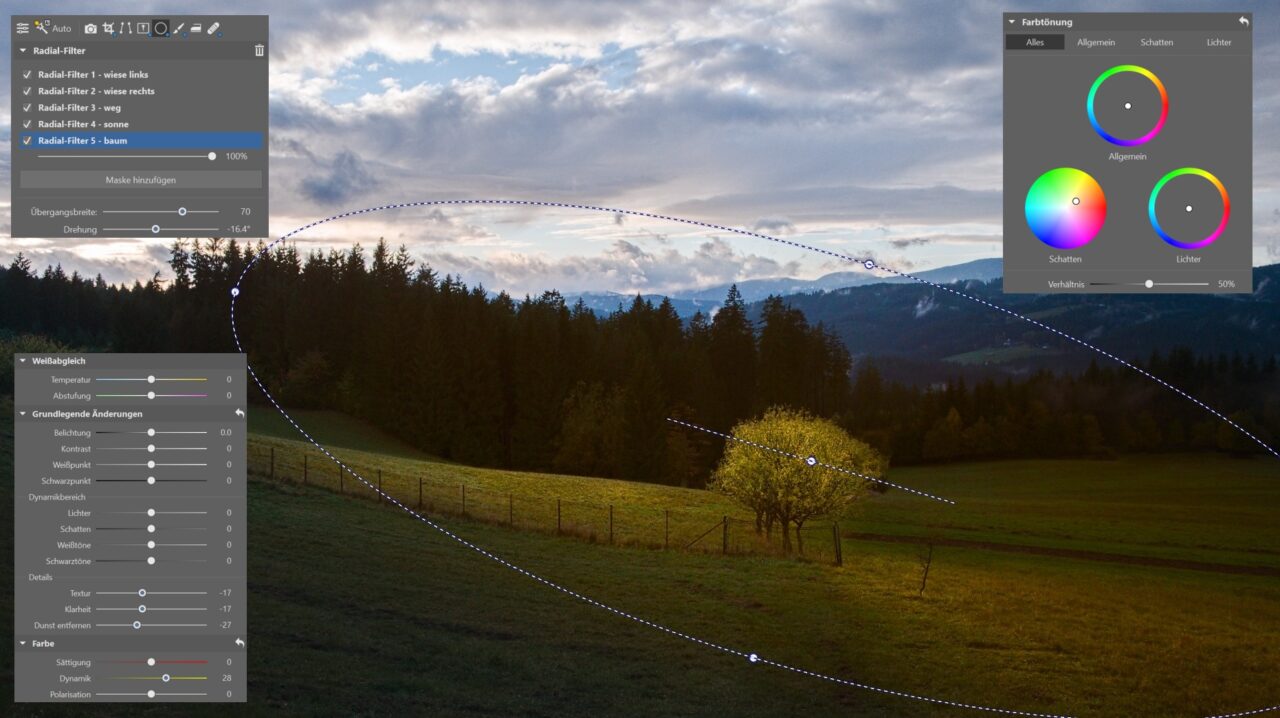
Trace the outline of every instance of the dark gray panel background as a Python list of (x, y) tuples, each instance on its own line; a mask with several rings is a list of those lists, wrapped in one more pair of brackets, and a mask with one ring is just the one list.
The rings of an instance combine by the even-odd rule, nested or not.
[[(1252, 108), (1251, 35), (1230, 18), (1191, 14), (1172, 22), (1157, 16), (1153, 27), (1185, 26), (1208, 17), (1215, 28), (1234, 25), (1233, 30), (1148, 32), (1036, 28), (1035, 33), (1065, 32), (1066, 51), (1017, 50), (1004, 52), (1004, 288), (1006, 292), (1250, 292), (1252, 288)], [(1182, 250), (1161, 240), (1147, 218), (1147, 203), (1154, 185), (1166, 172), (1186, 166), (1200, 167), (1216, 175), (1227, 188), (1233, 208), (1227, 229), (1212, 245), (1196, 250)], [(1164, 129), (1155, 139), (1133, 148), (1110, 144), (1092, 130), (1085, 103), (1095, 77), (1119, 64), (1138, 64), (1158, 75), (1168, 90), (1170, 111)], [(1074, 250), (1057, 250), (1042, 243), (1030, 232), (1025, 217), (1026, 192), (1041, 174), (1057, 167), (1074, 167), (1092, 175), (1102, 187), (1108, 204), (1105, 226), (1090, 244)], [(1158, 116), (1158, 94), (1146, 77), (1124, 72), (1103, 82), (1095, 103), (1099, 120), (1112, 135), (1135, 138), (1149, 130)], [(1221, 217), (1221, 201), (1210, 183), (1196, 176), (1173, 179), (1161, 193), (1157, 206), (1162, 227), (1174, 237), (1199, 239), (1215, 229)], [(1049, 280), (1117, 283), (1080, 289), (1053, 289)], [(1173, 49), (1138, 47), (1143, 37), (1174, 39)], [(1078, 48), (1077, 39), (1115, 39), (1116, 47)], [(1204, 43), (1209, 36), (1231, 39), (1231, 48), (1210, 48)], [(1209, 283), (1205, 286), (1142, 286), (1147, 279), (1157, 282)], [(1118, 162), (1107, 158), (1112, 154), (1146, 154), (1148, 159)], [(1083, 261), (1077, 264), (1050, 264), (1053, 256), (1076, 256)], [(1087, 25), (1105, 28), (1105, 15), (1090, 15)], [(1008, 32), (1032, 32), (1006, 20)], [(1197, 263), (1179, 262), (1179, 257), (1199, 258)], [(1135, 107), (1123, 110), (1126, 99)]]
[[(247, 534), (245, 453), (246, 423), (234, 410), (245, 406), (246, 368), (243, 354), (42, 354), (15, 356), (15, 601), (14, 606), (15, 700), (22, 702), (245, 701), (247, 688), (245, 646), (235, 645), (237, 636), (245, 639)], [(149, 376), (164, 377), (208, 376), (197, 391), (194, 383), (98, 382), (68, 385), (54, 384), (51, 377)], [(91, 482), (82, 486), (46, 486), (42, 477), (65, 479), (137, 478), (147, 475), (160, 479), (207, 479), (204, 483)], [(207, 399), (55, 398), (55, 394), (140, 393), (209, 393)], [(56, 428), (83, 431), (144, 431), (149, 428), (164, 431), (206, 431), (204, 435), (91, 434), (89, 438), (55, 436)], [(49, 412), (91, 412), (95, 409), (140, 412), (142, 416), (126, 419), (60, 417)], [(32, 357), (85, 357), (86, 366), (32, 366)], [(151, 452), (103, 449), (146, 445), (207, 447), (206, 451)], [(134, 463), (149, 460), (165, 463), (208, 463), (208, 467), (108, 467), (103, 463)], [(207, 627), (165, 627), (99, 626), (133, 622), (206, 623)], [(205, 675), (205, 681), (122, 680), (126, 678), (127, 677)], [(151, 540), (163, 543), (206, 543), (206, 547), (115, 546)], [(46, 557), (94, 559), (87, 565), (47, 566)], [(92, 462), (88, 469), (54, 469), (51, 461)], [(138, 664), (146, 660), (207, 660), (208, 664)], [(136, 559), (155, 555), (157, 564), (109, 562), (100, 559)], [(156, 690), (156, 698), (100, 694), (144, 691)], [(68, 500), (32, 502), (30, 495), (63, 495)], [(92, 447), (89, 453), (62, 453), (63, 445)], [(88, 667), (58, 665), (59, 660), (90, 661)], [(57, 628), (59, 623), (88, 623), (91, 628)], [(88, 549), (57, 545), (69, 541), (91, 544)], [(68, 515), (73, 508), (90, 511), (89, 517)], [(89, 532), (66, 532), (63, 527), (88, 527)], [(158, 514), (114, 513), (154, 509)], [(204, 693), (208, 696), (171, 695), (167, 693)], [(177, 511), (201, 511), (205, 514), (170, 514)], [(67, 610), (89, 606), (90, 613)]]
[[(224, 38), (213, 38), (204, 33), (186, 38), (167, 37), (84, 35), (84, 23), (148, 21), (158, 16), (53, 15), (54, 24), (71, 27), (68, 33), (16, 35), (12, 22), (34, 20), (35, 16), (13, 16), (10, 26), (12, 49), (11, 87), (12, 235), (16, 237), (267, 237), (269, 213), (268, 92), (268, 53), (255, 58), (254, 45), (268, 42), (268, 16), (167, 16), (175, 26), (178, 21), (220, 23)], [(37, 122), (61, 119), (129, 121), (128, 130), (95, 130), (109, 132), (170, 131), (252, 131), (263, 133), (263, 149), (248, 151), (246, 160), (229, 160), (225, 150), (217, 150), (218, 160), (135, 158), (105, 159), (39, 159), (36, 154), (91, 154), (88, 150), (22, 148), (19, 140), (25, 131), (60, 131), (21, 126), (28, 118)], [(257, 180), (229, 186), (211, 178), (208, 188), (195, 184), (183, 188), (99, 186), (93, 189), (76, 182), (26, 182), (33, 172), (70, 171), (149, 174), (162, 170), (192, 172), (253, 171)], [(20, 95), (22, 88), (68, 86), (154, 87), (156, 95), (36, 97)], [(145, 70), (147, 79), (89, 80), (23, 79), (23, 71), (71, 70)], [(103, 214), (65, 218), (32, 214), (31, 209), (85, 208), (120, 210), (218, 209), (218, 214)], [(123, 105), (121, 114), (54, 112), (21, 111), (27, 102)], [(73, 57), (31, 56), (33, 48), (69, 44), (86, 49), (86, 54)], [(97, 154), (197, 154), (179, 150), (93, 150)], [(146, 229), (158, 224), (161, 232), (102, 231), (106, 228)], [(241, 206), (251, 209), (247, 216), (240, 213)], [(96, 234), (73, 228), (98, 229)]]

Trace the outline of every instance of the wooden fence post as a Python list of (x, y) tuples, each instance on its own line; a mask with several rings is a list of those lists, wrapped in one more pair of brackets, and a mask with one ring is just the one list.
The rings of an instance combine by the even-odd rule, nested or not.
[(722, 554), (728, 554), (729, 534), (729, 525), (727, 516), (723, 516), (722, 521), (723, 526), (722, 539)]
[(420, 476), (419, 480), (418, 493), (418, 501), (417, 506), (420, 511), (423, 505), (423, 480)]
[(836, 566), (843, 566), (842, 553), (842, 547), (838, 525), (839, 524), (833, 522), (832, 529), (834, 545), (835, 563)]
[(382, 472), (380, 468), (377, 471), (377, 481), (378, 499), (379, 503), (383, 503), (382, 482)]
[(273, 482), (275, 479), (275, 449), (273, 445), (270, 449), (270, 477)]

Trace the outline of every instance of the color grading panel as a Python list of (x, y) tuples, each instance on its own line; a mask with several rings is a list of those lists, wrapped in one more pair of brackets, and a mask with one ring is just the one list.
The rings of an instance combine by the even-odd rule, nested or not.
[(239, 702), (246, 700), (246, 582), (245, 357), (241, 354), (22, 354), (15, 356), (15, 565), (15, 701), (24, 702)]
[(1028, 14), (1004, 13), (1004, 291), (1019, 293), (1246, 293), (1252, 291), (1252, 16), (1247, 13), (1122, 13)]

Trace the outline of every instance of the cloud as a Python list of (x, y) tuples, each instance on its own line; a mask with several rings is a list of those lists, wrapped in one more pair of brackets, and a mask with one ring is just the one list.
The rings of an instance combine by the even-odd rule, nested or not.
[(997, 191), (971, 190), (949, 185), (938, 185), (927, 187), (903, 187), (821, 186), (728, 194), (676, 203), (668, 208), (671, 213), (697, 217), (738, 216), (785, 211), (792, 219), (813, 222), (940, 224), (974, 222), (996, 223), (1000, 221), (1001, 194)]
[(317, 203), (324, 204), (344, 203), (355, 197), (360, 196), (378, 187), (380, 181), (367, 168), (366, 163), (350, 151), (341, 151), (327, 162), (312, 160), (318, 174), (304, 177), (300, 181), (301, 192), (308, 198)]
[(968, 234), (938, 233), (905, 237), (894, 237), (886, 240), (894, 249), (903, 250), (918, 247), (947, 244), (952, 245), (988, 245), (1003, 242), (1000, 234)]
[(796, 230), (794, 225), (790, 220), (783, 218), (772, 217), (758, 219), (751, 225), (751, 229), (756, 232), (765, 233), (776, 235), (787, 235), (794, 234)]
[[(989, 252), (1001, 229), (1001, 53), (999, 28), (990, 23), (1005, 6), (990, 0), (944, 3), (763, 0), (707, 6), (678, 0), (639, 0), (623, 3), (378, 0), (362, 3), (317, 0), (303, 9), (292, 3), (230, 0), (227, 12), (272, 12), (271, 73), (272, 232), (278, 234), (355, 205), (440, 198), (491, 197), (562, 201), (668, 213), (775, 235), (794, 234), (828, 245), (873, 226), (891, 230), (858, 246), (859, 256), (877, 245), (894, 253), (895, 266), (973, 259), (956, 248)], [(383, 236), (429, 253), (445, 247), (499, 273), (520, 264), (510, 257), (536, 248), (550, 268), (544, 286), (570, 279), (568, 255), (580, 256), (582, 273), (591, 266), (573, 231), (516, 240), (479, 219), (454, 226), (426, 217), (416, 225), (385, 216), (362, 225), (319, 226), (302, 240), (315, 246)], [(656, 266), (663, 262), (699, 262), (696, 253), (664, 254), (681, 230), (646, 234), (627, 223), (592, 229), (604, 289), (635, 278), (651, 283), (692, 281), (688, 268)], [(1255, 87), (1255, 219), (1265, 225), (1280, 185), (1280, 82)], [(1280, 14), (1256, 14), (1255, 72), (1259, 78), (1280, 75)], [(120, 267), (71, 249), (85, 240), (58, 240), (63, 258), (86, 270)], [(1255, 231), (1254, 261), (1276, 261), (1276, 231)], [(616, 241), (657, 251), (623, 265)], [(8, 181), (9, 143), (0, 141), (0, 185)], [(787, 255), (765, 246), (759, 256), (785, 267)], [(191, 0), (174, 0), (168, 12), (204, 10)], [(95, 11), (90, 3), (67, 2), (64, 12)], [(8, 102), (10, 76), (0, 76), (0, 104)], [(0, 134), (8, 136), (7, 113), (0, 105)], [(0, 239), (0, 260), (17, 248)], [(1088, 9), (1108, 9), (1100, 0), (1088, 0)], [(729, 271), (712, 263), (707, 276)], [(1132, 9), (1160, 9), (1144, 0)]]
[(797, 265), (752, 253), (742, 252), (723, 239), (711, 238), (684, 252), (671, 248), (650, 251), (632, 242), (618, 240), (600, 254), (552, 258), (540, 253), (501, 253), (481, 258), (449, 252), (429, 253), (422, 259), (440, 273), (459, 275), (470, 284), (482, 284), (491, 290), (504, 289), (515, 295), (534, 294), (551, 287), (570, 292), (606, 290), (627, 293), (635, 292), (650, 293), (702, 288), (747, 279), (783, 276), (797, 272)]
[(890, 240), (890, 244), (896, 249), (905, 249), (909, 247), (926, 245), (932, 242), (933, 238), (919, 237), (907, 238)]

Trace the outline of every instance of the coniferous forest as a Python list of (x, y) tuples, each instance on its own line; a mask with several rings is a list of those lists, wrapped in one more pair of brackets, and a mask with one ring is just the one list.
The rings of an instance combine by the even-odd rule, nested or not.
[[(1209, 450), (1248, 455), (1262, 449), (1187, 401), (1120, 366), (1095, 364), (1078, 376), (1042, 372), (1016, 379), (915, 386), (882, 381), (875, 357), (853, 358), (835, 336), (774, 296), (751, 308), (732, 289), (715, 315), (682, 320), (666, 300), (656, 305), (638, 298), (606, 317), (567, 303), (555, 290), (524, 299), (487, 291), (415, 263), (405, 251), (380, 242), (375, 249), (301, 253), (292, 245), (279, 246), (258, 262), (243, 282), (237, 308), (238, 329), (255, 373), (287, 407), (335, 409), (359, 416), (434, 455), (469, 464), (594, 475), (693, 486), (703, 485), (724, 447), (709, 436), (667, 423), (669, 416), (724, 431), (772, 406), (788, 406), (828, 418), (887, 454), (895, 464), (1005, 457), (1103, 457), (1126, 452)], [(260, 246), (211, 240), (172, 246), (169, 275), (123, 287), (49, 268), (39, 272), (22, 256), (0, 272), (0, 334), (38, 334), (76, 348), (125, 352), (234, 352), (228, 310), (230, 290)], [(1266, 441), (1280, 434), (1280, 381), (1274, 356), (1203, 355), (1179, 350), (1134, 360), (1143, 368), (1215, 406)]]

